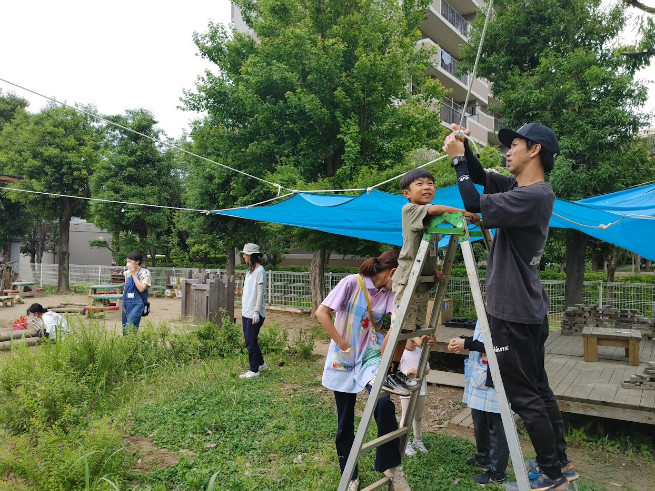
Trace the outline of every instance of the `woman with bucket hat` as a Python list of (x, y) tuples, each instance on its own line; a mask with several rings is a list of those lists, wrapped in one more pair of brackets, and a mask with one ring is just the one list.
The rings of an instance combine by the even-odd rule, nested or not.
[(266, 279), (266, 274), (261, 262), (261, 253), (258, 245), (253, 243), (246, 243), (242, 251), (244, 261), (248, 266), (244, 282), (242, 298), (242, 318), (244, 338), (249, 355), (249, 370), (241, 374), (239, 378), (250, 378), (257, 377), (261, 371), (267, 369), (258, 341), (258, 336), (266, 316), (264, 294)]

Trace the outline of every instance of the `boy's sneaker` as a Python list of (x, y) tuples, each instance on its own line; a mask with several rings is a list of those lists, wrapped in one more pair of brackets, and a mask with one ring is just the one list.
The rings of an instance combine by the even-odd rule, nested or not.
[(259, 366), (258, 371), (259, 372), (263, 371), (268, 369), (266, 362), (263, 363), (263, 364)]
[(421, 452), (422, 453), (427, 453), (428, 451), (423, 442), (421, 441), (423, 440), (414, 440), (412, 443), (413, 448)]
[(418, 390), (420, 388), (420, 384), (415, 380), (408, 377), (402, 371), (397, 371), (387, 376), (392, 377), (396, 380), (397, 384), (401, 386), (410, 391)]
[(478, 460), (476, 455), (476, 457), (469, 458), (466, 462), (467, 465), (471, 466), (478, 467), (484, 470), (489, 470), (490, 467), (490, 463), (485, 463)]
[(393, 491), (412, 491), (407, 481), (402, 465), (398, 465), (398, 466), (385, 470), (384, 473), (391, 481)]
[(239, 375), (239, 378), (245, 379), (257, 377), (259, 376), (259, 372), (253, 372), (249, 370), (248, 371)]
[[(567, 464), (561, 467), (561, 471), (564, 476), (570, 482), (578, 479), (579, 475), (571, 460)], [(529, 473), (529, 478), (535, 478), (542, 473), (536, 460), (526, 460), (526, 469)]]
[(383, 384), (382, 389), (389, 393), (401, 396), (408, 396), (410, 395), (409, 391), (405, 388), (399, 385), (395, 378), (394, 379), (393, 374), (387, 374), (384, 380)]
[(471, 480), (479, 484), (484, 485), (498, 483), (502, 483), (506, 480), (506, 476), (496, 475), (498, 474), (492, 473), (489, 469), (487, 471), (479, 475), (471, 477)]
[(359, 489), (359, 480), (358, 478), (350, 481), (347, 488), (347, 491), (358, 491)]
[[(540, 491), (563, 491), (569, 489), (569, 481), (563, 476), (556, 480), (554, 480), (543, 474), (539, 474), (538, 478), (530, 479), (530, 489)], [(505, 483), (505, 491), (518, 491), (518, 485), (515, 481), (511, 483)]]
[(405, 450), (404, 452), (406, 456), (415, 456), (417, 453), (417, 451), (412, 444), (413, 443), (408, 442), (406, 445)]

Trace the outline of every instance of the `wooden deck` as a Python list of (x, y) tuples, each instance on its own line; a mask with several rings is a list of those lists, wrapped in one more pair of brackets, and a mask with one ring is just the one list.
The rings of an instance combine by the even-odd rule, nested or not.
[[(561, 411), (606, 418), (650, 424), (655, 424), (655, 389), (621, 388), (621, 381), (629, 378), (632, 374), (643, 373), (646, 361), (655, 361), (655, 341), (642, 339), (640, 346), (640, 366), (630, 366), (623, 348), (598, 346), (598, 362), (584, 362), (583, 357), (583, 340), (581, 336), (566, 336), (552, 332), (546, 344), (546, 369), (551, 387), (560, 405)], [(472, 335), (472, 331), (467, 330), (439, 327), (437, 334), (437, 351), (447, 351), (447, 340), (460, 334)], [(467, 418), (459, 415), (453, 421), (459, 418), (463, 423)]]

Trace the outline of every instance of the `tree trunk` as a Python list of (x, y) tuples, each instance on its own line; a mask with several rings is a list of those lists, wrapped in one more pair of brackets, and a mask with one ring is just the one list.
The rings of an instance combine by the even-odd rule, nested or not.
[(607, 266), (607, 280), (608, 284), (606, 290), (606, 300), (604, 303), (608, 305), (613, 305), (613, 286), (612, 284), (615, 280), (615, 275), (618, 264), (619, 256), (619, 252), (617, 248), (613, 246), (610, 253), (608, 257)]
[(633, 273), (637, 274), (641, 273), (641, 256), (637, 254), (633, 254)]
[(576, 230), (571, 229), (567, 231), (566, 240), (567, 255), (566, 262), (565, 307), (583, 303), (583, 288), (586, 246), (586, 235)]
[(69, 247), (70, 225), (72, 213), (70, 202), (66, 199), (63, 200), (64, 208), (62, 214), (59, 220), (59, 237), (57, 249), (58, 267), (58, 277), (57, 292), (70, 292), (69, 269), (69, 264), (70, 256)]
[(322, 247), (314, 251), (310, 267), (310, 284), (312, 299), (312, 307), (311, 318), (315, 320), (316, 316), (315, 313), (326, 295), (325, 283), (324, 276), (327, 259), (331, 253), (326, 247)]
[(226, 251), (226, 265), (227, 275), (235, 275), (235, 246), (227, 246)]
[(591, 268), (593, 272), (597, 272), (601, 270), (603, 266), (603, 259), (602, 255), (596, 252), (593, 252), (591, 258)]
[(151, 264), (147, 265), (150, 267), (155, 267), (156, 265), (156, 247), (154, 244), (151, 248), (150, 252), (151, 258)]

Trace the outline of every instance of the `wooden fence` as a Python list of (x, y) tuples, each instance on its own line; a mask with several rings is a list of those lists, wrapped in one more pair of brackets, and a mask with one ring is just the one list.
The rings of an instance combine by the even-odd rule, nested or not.
[(202, 272), (193, 273), (188, 270), (182, 283), (181, 312), (182, 320), (189, 316), (199, 323), (210, 321), (221, 325), (223, 316), (227, 316), (230, 320), (234, 320), (235, 280), (234, 276), (218, 275), (214, 273)]

